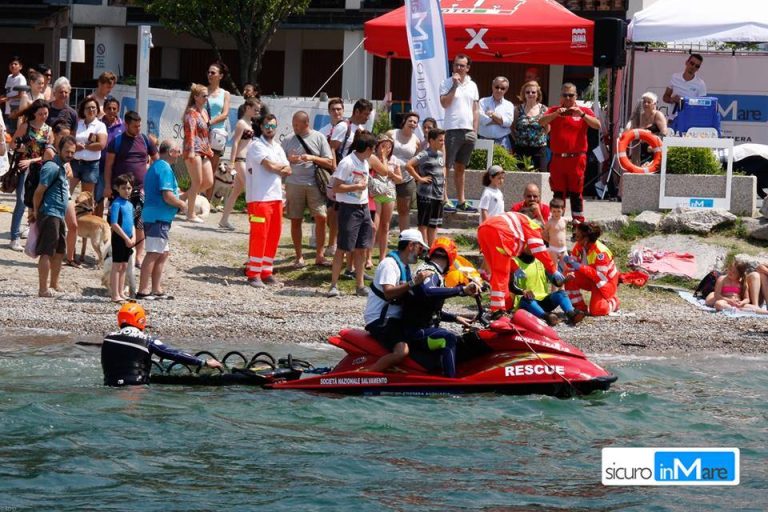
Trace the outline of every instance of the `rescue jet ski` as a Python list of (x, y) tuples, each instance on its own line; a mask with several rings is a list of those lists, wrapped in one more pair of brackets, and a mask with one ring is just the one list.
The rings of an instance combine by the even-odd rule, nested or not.
[[(542, 394), (564, 397), (589, 394), (599, 390), (608, 390), (617, 377), (586, 358), (585, 354), (574, 346), (560, 339), (556, 331), (533, 315), (523, 310), (518, 310), (514, 315), (485, 323), (483, 328), (465, 333), (457, 346), (457, 378), (443, 377), (432, 356), (424, 357), (412, 353), (401, 365), (386, 372), (369, 372), (364, 369), (389, 352), (364, 330), (347, 328), (329, 339), (329, 343), (346, 351), (347, 355), (330, 371), (321, 375), (303, 375), (298, 379), (287, 381), (276, 380), (263, 386), (272, 389), (289, 389), (333, 393), (374, 395), (385, 394), (418, 395), (425, 394), (457, 394), (479, 392), (495, 392), (507, 394)], [(478, 300), (478, 319), (483, 314)]]

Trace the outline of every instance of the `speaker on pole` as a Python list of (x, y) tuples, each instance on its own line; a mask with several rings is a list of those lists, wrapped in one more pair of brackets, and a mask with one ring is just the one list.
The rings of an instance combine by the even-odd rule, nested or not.
[(595, 20), (594, 33), (593, 62), (594, 67), (617, 68), (626, 66), (626, 55), (625, 42), (627, 30), (624, 20), (617, 18), (600, 18)]

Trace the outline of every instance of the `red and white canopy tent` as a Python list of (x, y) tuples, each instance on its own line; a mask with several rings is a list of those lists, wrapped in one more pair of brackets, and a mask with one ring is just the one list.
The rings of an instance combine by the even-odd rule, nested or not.
[[(591, 66), (593, 61), (593, 44), (594, 22), (574, 14), (554, 0), (441, 0), (442, 11), (449, 57), (461, 53), (467, 54), (475, 61), (486, 62), (490, 61), (505, 62)], [(364, 26), (365, 50), (379, 57), (410, 58), (406, 26), (405, 6), (366, 22)]]

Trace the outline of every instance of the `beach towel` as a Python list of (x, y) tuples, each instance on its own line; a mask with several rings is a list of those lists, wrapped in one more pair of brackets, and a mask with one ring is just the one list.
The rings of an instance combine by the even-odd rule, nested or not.
[(662, 274), (682, 276), (692, 278), (696, 277), (697, 268), (695, 255), (687, 253), (680, 253), (668, 251), (658, 251), (645, 247), (645, 248), (633, 250), (630, 254), (629, 259), (630, 266), (647, 271), (652, 274)]
[[(684, 291), (678, 291), (678, 295), (684, 300), (701, 310), (709, 312), (717, 313), (717, 309), (706, 305), (704, 299), (695, 298), (692, 292)], [(729, 317), (736, 318), (750, 317), (753, 318), (763, 318), (768, 319), (768, 315), (744, 311), (720, 311), (719, 313)]]

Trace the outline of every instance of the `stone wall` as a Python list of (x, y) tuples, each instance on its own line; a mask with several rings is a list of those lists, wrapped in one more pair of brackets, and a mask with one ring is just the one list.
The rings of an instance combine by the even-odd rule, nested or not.
[[(651, 175), (626, 173), (623, 175), (622, 214), (635, 214), (646, 210), (657, 211), (660, 185), (660, 177), (657, 173)], [(700, 175), (666, 175), (666, 194), (670, 196), (693, 197), (725, 197), (726, 176)], [(754, 176), (733, 175), (732, 180), (730, 212), (736, 215), (752, 217), (756, 207), (756, 192), (757, 182)]]
[[(552, 192), (549, 185), (549, 173), (507, 171), (505, 174), (505, 183), (503, 188), (503, 192), (507, 209), (513, 204), (522, 200), (525, 186), (529, 183), (534, 183), (539, 186), (542, 194), (542, 202), (547, 203), (552, 199)], [(468, 200), (472, 200), (479, 201), (484, 188), (482, 184), (482, 177), (485, 171), (475, 170), (467, 170), (465, 173), (465, 195)], [(448, 178), (448, 196), (453, 199), (457, 198), (454, 183), (454, 171), (450, 170)]]

